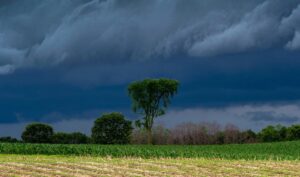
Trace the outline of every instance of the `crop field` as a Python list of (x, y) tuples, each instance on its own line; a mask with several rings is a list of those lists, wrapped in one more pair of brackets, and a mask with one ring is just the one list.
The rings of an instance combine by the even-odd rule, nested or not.
[(188, 146), (149, 146), (127, 145), (123, 146), (119, 145), (67, 145), (33, 144), (0, 144), (0, 176), (60, 176), (64, 177), (79, 176), (93, 177), (100, 176), (202, 176), (299, 176), (300, 162), (300, 141), (292, 142), (269, 143), (257, 144), (233, 145)]
[(13, 144), (0, 144), (0, 154), (11, 154), (34, 155), (40, 154), (41, 155), (74, 155), (85, 156), (110, 157), (129, 157), (152, 158), (210, 158), (233, 159), (258, 160), (300, 160), (300, 141), (292, 141), (290, 142), (267, 143), (255, 144), (244, 144), (222, 145), (185, 146), (177, 146), (171, 145), (159, 146), (137, 145), (66, 145), (44, 144), (23, 144), (19, 143)]

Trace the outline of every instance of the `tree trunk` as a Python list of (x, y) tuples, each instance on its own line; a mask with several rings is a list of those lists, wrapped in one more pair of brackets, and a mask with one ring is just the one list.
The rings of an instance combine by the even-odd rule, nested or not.
[(148, 129), (147, 132), (147, 136), (148, 144), (151, 145), (152, 143), (152, 133), (151, 129)]

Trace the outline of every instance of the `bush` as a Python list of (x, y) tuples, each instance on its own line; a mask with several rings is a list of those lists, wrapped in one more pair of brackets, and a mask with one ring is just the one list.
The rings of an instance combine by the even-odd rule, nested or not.
[(52, 138), (52, 143), (57, 144), (87, 144), (89, 142), (89, 138), (84, 134), (79, 132), (70, 133), (66, 133), (58, 132), (59, 133), (55, 133)]
[(209, 144), (209, 137), (207, 133), (207, 127), (203, 124), (199, 123), (199, 124), (189, 122), (187, 123), (182, 123), (171, 129), (171, 140), (170, 140), (172, 144), (190, 145)]
[(137, 128), (133, 130), (131, 137), (131, 144), (145, 144), (149, 143), (147, 141), (148, 136), (147, 138), (147, 132), (143, 129)]
[(269, 125), (271, 126), (268, 126), (261, 130), (261, 132), (259, 132), (259, 137), (261, 141), (266, 142), (270, 142), (279, 141), (281, 139), (279, 131), (273, 126)]
[(89, 143), (89, 137), (82, 133), (78, 132), (73, 132), (75, 133), (71, 133), (70, 136), (70, 144), (85, 144)]
[(152, 134), (154, 135), (152, 136), (153, 140), (152, 140), (154, 145), (164, 145), (169, 144), (170, 138), (170, 131), (162, 125), (158, 125), (158, 126), (153, 127)]
[(212, 140), (213, 143), (211, 144), (224, 144), (225, 140), (225, 136), (224, 132), (217, 132), (213, 137), (213, 142)]
[(118, 113), (112, 113), (110, 114), (105, 114), (100, 118), (97, 119), (94, 123), (94, 125), (92, 129), (92, 139), (94, 143), (101, 144), (128, 144), (130, 141), (130, 136), (133, 130), (131, 121), (125, 120), (125, 118), (122, 114)]
[(69, 144), (70, 138), (69, 134), (68, 133), (58, 132), (59, 133), (55, 133), (52, 137), (52, 143), (57, 144)]
[(284, 141), (287, 140), (287, 128), (283, 126), (279, 125), (277, 125), (276, 128), (279, 134), (279, 139), (280, 141)]
[(300, 125), (294, 125), (288, 128), (287, 129), (287, 139), (290, 140), (300, 140)]
[[(161, 125), (157, 125), (159, 126), (154, 126), (152, 130), (152, 141), (154, 145), (164, 145), (172, 143), (168, 141), (171, 141), (170, 132), (168, 129)], [(145, 129), (137, 128), (133, 131), (131, 138), (131, 143), (134, 144), (147, 144), (148, 138), (147, 133)]]
[(231, 124), (227, 124), (225, 127), (224, 134), (224, 143), (226, 144), (241, 143), (240, 138), (241, 140), (241, 134), (239, 130), (235, 125)]
[(25, 130), (22, 134), (22, 138), (24, 142), (29, 143), (51, 143), (52, 138), (53, 134), (53, 128), (50, 126), (46, 124), (37, 123), (33, 123), (26, 126)]
[(257, 137), (256, 133), (251, 130), (247, 130), (247, 131), (242, 132), (240, 136), (241, 136), (240, 139), (241, 143), (255, 143), (257, 140), (256, 141)]
[(20, 142), (15, 138), (13, 138), (9, 136), (7, 137), (0, 137), (0, 142), (3, 143), (15, 143)]

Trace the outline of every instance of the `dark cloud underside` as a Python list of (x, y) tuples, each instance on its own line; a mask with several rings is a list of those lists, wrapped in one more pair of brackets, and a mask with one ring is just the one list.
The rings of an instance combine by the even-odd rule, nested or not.
[[(181, 83), (180, 91), (173, 104), (173, 109), (204, 108), (210, 109), (237, 106), (240, 110), (243, 105), (272, 104), (298, 104), (300, 97), (300, 0), (229, 0), (225, 1), (215, 0), (93, 0), (1, 0), (0, 5), (0, 123), (9, 123), (21, 121), (43, 121), (53, 122), (70, 118), (82, 119), (95, 117), (106, 111), (123, 111), (130, 115), (130, 101), (126, 92), (126, 87), (131, 81), (150, 77), (166, 77), (178, 79)], [(297, 116), (284, 113), (273, 113), (274, 109), (269, 109), (268, 115), (262, 120), (257, 120), (257, 115), (263, 115), (267, 110), (246, 110), (247, 120), (269, 122), (298, 122)], [(200, 114), (206, 111), (195, 111)]]
[(1, 6), (0, 13), (0, 74), (12, 73), (15, 69), (25, 67), (35, 67), (60, 65), (75, 66), (84, 63), (88, 65), (95, 64), (99, 65), (159, 59), (165, 58), (170, 59), (179, 55), (198, 57), (217, 56), (225, 54), (245, 52), (253, 50), (261, 50), (278, 47), (288, 50), (296, 50), (300, 49), (299, 34), (300, 7), (298, 0), (283, 1), (279, 0), (258, 0), (246, 1), (234, 0), (226, 1), (210, 0), (204, 1), (192, 0), (188, 1), (180, 0), (171, 1), (167, 0), (136, 0), (132, 1), (116, 0), (98, 0), (90, 1), (86, 0), (62, 1), (57, 0), (51, 1), (41, 1), (33, 0), (29, 1), (4, 1)]

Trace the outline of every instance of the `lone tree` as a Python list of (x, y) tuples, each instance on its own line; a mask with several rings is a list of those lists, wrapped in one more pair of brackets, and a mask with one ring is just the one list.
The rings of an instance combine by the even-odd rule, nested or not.
[(111, 113), (109, 114), (105, 114), (103, 115), (99, 118), (95, 120), (94, 125), (92, 129), (92, 139), (94, 143), (99, 144), (128, 144), (130, 141), (130, 136), (132, 132), (132, 122), (125, 119), (125, 118), (122, 114), (118, 113)]
[(144, 128), (147, 132), (148, 140), (148, 144), (152, 144), (152, 130), (154, 119), (164, 114), (169, 104), (171, 103), (170, 100), (177, 92), (179, 84), (180, 83), (176, 80), (162, 78), (160, 79), (148, 79), (141, 81), (134, 82), (129, 85), (128, 90), (130, 96), (133, 102), (132, 108), (135, 113), (139, 113), (143, 115), (143, 120), (136, 121), (136, 126)]
[(52, 138), (53, 134), (53, 129), (50, 125), (38, 123), (33, 123), (28, 125), (27, 125), (24, 132), (22, 134), (22, 138), (24, 142), (29, 143), (51, 143)]

